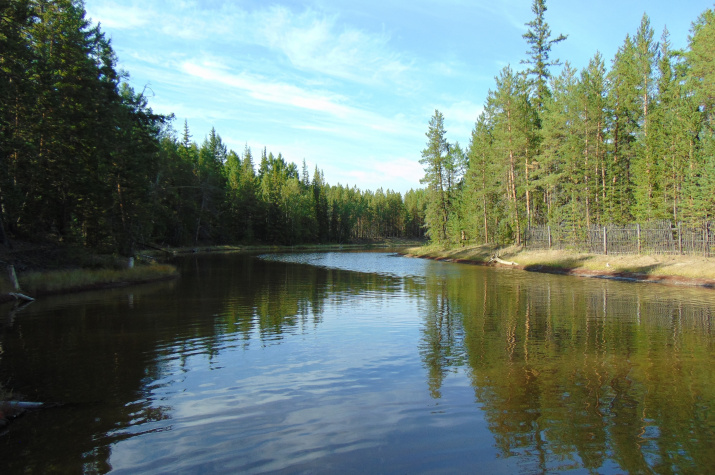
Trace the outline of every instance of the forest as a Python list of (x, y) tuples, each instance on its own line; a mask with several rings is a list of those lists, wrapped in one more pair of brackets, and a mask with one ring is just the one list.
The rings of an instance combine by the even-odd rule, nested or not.
[(174, 116), (154, 113), (144, 92), (131, 88), (127, 73), (118, 71), (116, 54), (104, 33), (87, 19), (82, 0), (0, 0), (0, 244), (9, 247), (12, 240), (75, 245), (127, 256), (146, 245), (342, 243), (391, 237), (429, 238), (437, 243), (521, 243), (528, 227), (546, 224), (585, 233), (594, 225), (658, 222), (701, 223), (712, 218), (715, 201), (715, 13), (709, 8), (694, 21), (686, 50), (672, 50), (667, 29), (657, 42), (647, 14), (608, 65), (598, 51), (582, 71), (549, 56), (566, 35), (552, 36), (546, 17), (546, 0), (533, 0), (533, 18), (523, 36), (528, 49), (520, 71), (507, 65), (496, 77), (466, 148), (447, 142), (443, 116), (437, 109), (430, 121), (420, 161), (425, 171), (424, 188), (402, 194), (389, 190), (363, 190), (345, 185), (330, 185), (319, 167), (310, 170), (270, 151), (229, 150), (215, 129), (196, 142), (185, 120), (177, 133)]
[[(582, 71), (550, 58), (551, 48), (567, 38), (564, 34), (553, 38), (545, 18), (546, 0), (533, 0), (534, 19), (523, 36), (529, 48), (520, 72), (508, 66), (501, 70), (477, 120), (467, 150), (446, 141), (443, 116), (437, 109), (429, 124), (426, 148), (422, 151), (427, 197), (426, 224), (431, 241), (449, 244), (466, 240), (476, 243), (520, 244), (529, 226), (547, 225), (586, 234), (591, 227), (617, 224), (662, 222), (700, 224), (713, 218), (715, 199), (715, 12), (709, 8), (694, 21), (686, 50), (671, 49), (667, 28), (656, 42), (655, 33), (645, 13), (634, 34), (628, 34), (609, 66), (597, 51)], [(560, 74), (551, 76), (550, 68), (561, 65)]]
[(292, 245), (298, 243), (339, 243), (399, 236), (420, 237), (424, 236), (424, 190), (410, 191), (403, 196), (390, 190), (363, 191), (354, 187), (328, 184), (318, 167), (311, 171), (264, 149), (256, 158), (247, 146), (240, 154), (227, 149), (218, 132), (212, 129), (200, 143), (194, 142), (186, 121), (180, 134), (173, 127), (174, 117), (153, 112), (143, 91), (137, 91), (128, 85), (128, 76), (118, 71), (116, 55), (103, 31), (87, 19), (82, 0), (0, 0), (0, 244), (9, 246), (12, 240), (82, 246), (101, 252), (131, 255), (143, 246), (256, 243)]

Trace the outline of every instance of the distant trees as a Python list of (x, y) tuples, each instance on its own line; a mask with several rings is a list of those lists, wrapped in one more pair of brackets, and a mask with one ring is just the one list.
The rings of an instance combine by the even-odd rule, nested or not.
[[(715, 13), (709, 8), (694, 22), (687, 51), (672, 51), (667, 29), (656, 43), (648, 15), (644, 15), (634, 35), (627, 36), (608, 69), (598, 52), (581, 72), (566, 64), (554, 78), (548, 68), (560, 63), (549, 58), (551, 47), (566, 38), (563, 34), (552, 40), (544, 15), (546, 8), (544, 0), (533, 0), (534, 21), (527, 23), (527, 70), (518, 73), (506, 66), (495, 79), (495, 89), (490, 91), (482, 114), (478, 116), (466, 154), (466, 172), (449, 195), (452, 208), (447, 221), (427, 219), (428, 235), (435, 241), (459, 242), (465, 236), (474, 242), (519, 243), (529, 225), (551, 224), (569, 228), (575, 233), (584, 233), (591, 225), (664, 220), (695, 222), (713, 218), (715, 203), (715, 48)], [(427, 193), (427, 217), (442, 208), (443, 194)], [(426, 182), (434, 184), (435, 166), (422, 151)], [(434, 116), (427, 135), (432, 135)]]

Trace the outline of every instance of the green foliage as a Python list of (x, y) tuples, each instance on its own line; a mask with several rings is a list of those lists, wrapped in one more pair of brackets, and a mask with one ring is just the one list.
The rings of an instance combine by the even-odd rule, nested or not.
[(180, 139), (170, 127), (171, 118), (153, 113), (143, 92), (134, 91), (117, 71), (114, 50), (99, 28), (88, 23), (81, 0), (11, 0), (0, 2), (0, 228), (0, 245), (9, 245), (8, 237), (77, 245), (130, 256), (137, 247), (153, 243), (180, 245), (265, 242), (282, 244), (344, 242), (354, 239), (421, 235), (425, 209), (411, 207), (409, 231), (406, 225), (408, 212), (400, 194), (392, 191), (373, 193), (328, 184), (317, 166), (311, 183), (305, 166), (300, 177), (296, 165), (263, 150), (257, 175), (251, 150), (246, 146), (242, 156), (229, 149), (213, 128), (200, 145), (193, 141), (186, 121)]
[(627, 35), (608, 71), (599, 52), (582, 71), (576, 71), (567, 63), (556, 78), (547, 69), (560, 63), (549, 59), (550, 47), (566, 38), (562, 35), (551, 41), (548, 25), (544, 22), (545, 0), (534, 0), (532, 10), (536, 16), (524, 37), (529, 45), (526, 71), (516, 73), (508, 66), (501, 71), (476, 123), (466, 155), (468, 164), (463, 180), (450, 189), (441, 178), (448, 155), (441, 114), (437, 113), (430, 123), (428, 147), (422, 152), (422, 162), (426, 167), (426, 212), (428, 233), (435, 242), (520, 243), (528, 226), (550, 224), (568, 228), (576, 235), (583, 235), (591, 226), (636, 221), (645, 222), (663, 220), (697, 222), (712, 218), (715, 207), (715, 60), (715, 14), (710, 8), (694, 23), (688, 51), (671, 52), (667, 30), (657, 44), (648, 16), (644, 15), (634, 35)]
[(551, 40), (551, 31), (544, 17), (547, 9), (545, 0), (533, 0), (532, 11), (535, 16), (534, 20), (526, 24), (530, 29), (522, 36), (529, 46), (528, 58), (521, 63), (530, 65), (526, 72), (533, 77), (533, 87), (537, 107), (541, 108), (547, 99), (550, 92), (548, 86), (551, 75), (548, 68), (552, 66), (560, 66), (559, 60), (550, 60), (549, 56), (553, 45), (565, 40), (568, 37), (562, 34)]
[[(443, 115), (436, 109), (434, 114), (430, 121), (428, 131), (426, 135), (428, 140), (426, 147), (422, 152), (422, 158), (420, 162), (424, 167), (425, 175), (421, 182), (427, 185), (428, 200), (426, 210), (427, 235), (435, 242), (445, 242), (448, 238), (448, 220), (452, 211), (453, 197), (456, 188), (457, 174), (458, 167), (455, 161), (456, 154), (451, 152), (451, 148), (445, 137), (444, 120)], [(464, 156), (457, 144), (458, 154)]]

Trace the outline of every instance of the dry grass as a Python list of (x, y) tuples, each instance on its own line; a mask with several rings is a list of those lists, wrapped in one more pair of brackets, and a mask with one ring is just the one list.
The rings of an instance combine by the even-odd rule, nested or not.
[(121, 270), (113, 269), (80, 269), (45, 272), (35, 272), (24, 274), (18, 277), (22, 291), (32, 295), (36, 295), (86, 289), (121, 283), (138, 283), (176, 276), (178, 272), (174, 266), (160, 264), (156, 265), (138, 266), (134, 268)]
[(688, 256), (638, 255), (599, 255), (585, 254), (566, 251), (526, 250), (516, 246), (497, 250), (491, 246), (472, 246), (461, 248), (446, 248), (434, 245), (408, 249), (409, 254), (424, 257), (466, 260), (481, 263), (489, 261), (490, 257), (496, 253), (502, 259), (515, 262), (520, 266), (526, 268), (538, 266), (566, 270), (583, 270), (607, 273), (629, 273), (656, 276), (671, 276), (692, 279), (715, 279), (715, 258)]
[(421, 257), (463, 260), (477, 262), (488, 262), (495, 253), (497, 248), (492, 245), (476, 245), (453, 248), (446, 247), (434, 244), (430, 244), (425, 246), (408, 248), (405, 252), (411, 255)]

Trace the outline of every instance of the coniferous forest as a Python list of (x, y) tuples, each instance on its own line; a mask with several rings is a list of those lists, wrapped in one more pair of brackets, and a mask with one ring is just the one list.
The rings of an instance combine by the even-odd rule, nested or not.
[(186, 122), (180, 134), (173, 129), (173, 117), (153, 113), (143, 92), (132, 89), (116, 66), (117, 59), (110, 43), (99, 27), (89, 23), (81, 0), (0, 0), (0, 243), (8, 245), (10, 238), (29, 241), (77, 244), (101, 251), (129, 255), (145, 244), (175, 245), (253, 243), (280, 244), (346, 242), (353, 240), (424, 235), (424, 190), (410, 191), (405, 196), (389, 190), (362, 191), (354, 187), (328, 185), (320, 169), (308, 170), (304, 160), (302, 169), (264, 149), (256, 155), (247, 147), (240, 154), (227, 149), (218, 132), (212, 129), (201, 142), (194, 141)]
[[(533, 0), (533, 18), (523, 36), (528, 47), (521, 71), (508, 66), (499, 73), (477, 120), (467, 150), (446, 141), (443, 115), (437, 110), (430, 121), (421, 161), (426, 168), (428, 236), (435, 242), (457, 242), (464, 237), (475, 243), (520, 243), (528, 226), (547, 225), (585, 232), (590, 226), (665, 221), (695, 224), (712, 219), (715, 210), (715, 12), (710, 8), (694, 21), (685, 51), (671, 49), (667, 28), (658, 38), (646, 14), (633, 33), (626, 36), (615, 57), (608, 61), (596, 51), (583, 71), (551, 58), (552, 47), (567, 39), (566, 35), (553, 36), (545, 18), (546, 0)], [(560, 74), (551, 76), (550, 68), (561, 65)]]
[(528, 50), (519, 70), (507, 66), (497, 76), (466, 148), (447, 142), (443, 116), (437, 109), (430, 122), (422, 158), (425, 188), (402, 194), (388, 190), (364, 191), (353, 187), (329, 184), (320, 169), (309, 170), (267, 150), (229, 150), (215, 129), (196, 142), (186, 122), (176, 127), (174, 118), (153, 112), (143, 91), (134, 90), (116, 67), (117, 58), (106, 35), (87, 19), (82, 0), (0, 0), (0, 243), (8, 246), (11, 239), (76, 244), (101, 251), (129, 255), (144, 244), (176, 245), (252, 243), (282, 244), (346, 242), (363, 239), (429, 236), (434, 242), (451, 242), (520, 243), (527, 227), (542, 224), (584, 229), (596, 224), (660, 221), (699, 222), (713, 218), (715, 194), (715, 14), (710, 8), (696, 19), (685, 51), (671, 49), (667, 29), (658, 40), (646, 14), (610, 62), (597, 52), (581, 72), (551, 57), (552, 49), (568, 37), (552, 35), (545, 17), (546, 0), (533, 0), (533, 18), (524, 37)]

